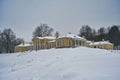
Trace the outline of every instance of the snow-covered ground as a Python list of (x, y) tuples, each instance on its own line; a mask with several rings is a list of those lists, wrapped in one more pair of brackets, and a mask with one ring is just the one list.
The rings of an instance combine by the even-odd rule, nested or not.
[(106, 50), (100, 49), (95, 49), (83, 47), (78, 47), (80, 48), (69, 48), (57, 49), (53, 49), (37, 51), (37, 52), (35, 51), (23, 53), (7, 54), (0, 54), (0, 80), (120, 80), (120, 53), (111, 52)]

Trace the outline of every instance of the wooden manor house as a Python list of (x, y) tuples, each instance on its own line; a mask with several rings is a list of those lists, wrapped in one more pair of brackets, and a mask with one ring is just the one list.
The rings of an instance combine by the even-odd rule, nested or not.
[(88, 40), (84, 38), (74, 34), (69, 33), (63, 36), (59, 36), (59, 33), (56, 33), (55, 37), (50, 36), (42, 37), (36, 37), (32, 39), (32, 44), (26, 43), (24, 41), (19, 45), (15, 47), (15, 52), (22, 52), (32, 50), (37, 50), (35, 51), (40, 50), (54, 48), (74, 48), (80, 46), (84, 46), (94, 48), (98, 48), (110, 50), (113, 50), (113, 44), (107, 41), (102, 40), (102, 41), (97, 42), (91, 41), (86, 41)]

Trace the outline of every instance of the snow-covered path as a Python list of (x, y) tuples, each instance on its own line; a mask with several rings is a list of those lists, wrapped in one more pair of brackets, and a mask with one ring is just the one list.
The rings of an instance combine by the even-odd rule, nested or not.
[(0, 54), (0, 80), (120, 80), (120, 54), (118, 53), (113, 53), (109, 51), (100, 49), (95, 49), (83, 47), (78, 47), (80, 48), (73, 48), (55, 49), (45, 50), (28, 52), (24, 53), (8, 54)]

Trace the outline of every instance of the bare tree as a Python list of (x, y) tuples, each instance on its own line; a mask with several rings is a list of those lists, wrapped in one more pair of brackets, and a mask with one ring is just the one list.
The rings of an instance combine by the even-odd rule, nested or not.
[(3, 37), (2, 41), (3, 39), (2, 43), (4, 44), (3, 48), (3, 52), (10, 53), (14, 51), (15, 43), (16, 36), (15, 35), (11, 29), (4, 29), (2, 35)]
[(37, 27), (33, 33), (33, 37), (38, 37), (51, 36), (53, 31), (53, 28), (50, 27), (46, 24), (41, 24), (41, 25)]
[(92, 36), (92, 31), (93, 31), (90, 26), (86, 25), (83, 25), (81, 29), (80, 30), (79, 34), (80, 36), (84, 36), (86, 39), (91, 40)]

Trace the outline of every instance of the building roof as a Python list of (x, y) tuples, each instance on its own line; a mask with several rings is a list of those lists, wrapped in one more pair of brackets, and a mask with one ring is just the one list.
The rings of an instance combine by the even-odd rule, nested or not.
[(24, 43), (21, 44), (15, 47), (25, 47), (32, 46), (32, 44), (26, 43), (22, 44)]
[(57, 40), (50, 40), (52, 41), (48, 41), (51, 42), (55, 42)]
[(97, 45), (104, 44), (108, 44), (113, 45), (113, 44), (107, 41), (98, 41), (100, 42), (95, 42), (88, 44), (91, 45)]
[(60, 38), (66, 38), (64, 37), (71, 38), (83, 40), (87, 40), (86, 39), (77, 35), (73, 34), (69, 33), (71, 34), (67, 34), (63, 36), (59, 37)]
[(52, 40), (56, 38), (51, 36), (50, 36), (47, 36), (43, 37), (36, 37), (39, 39), (52, 39)]
[(93, 42), (88, 40), (86, 42), (89, 44)]

